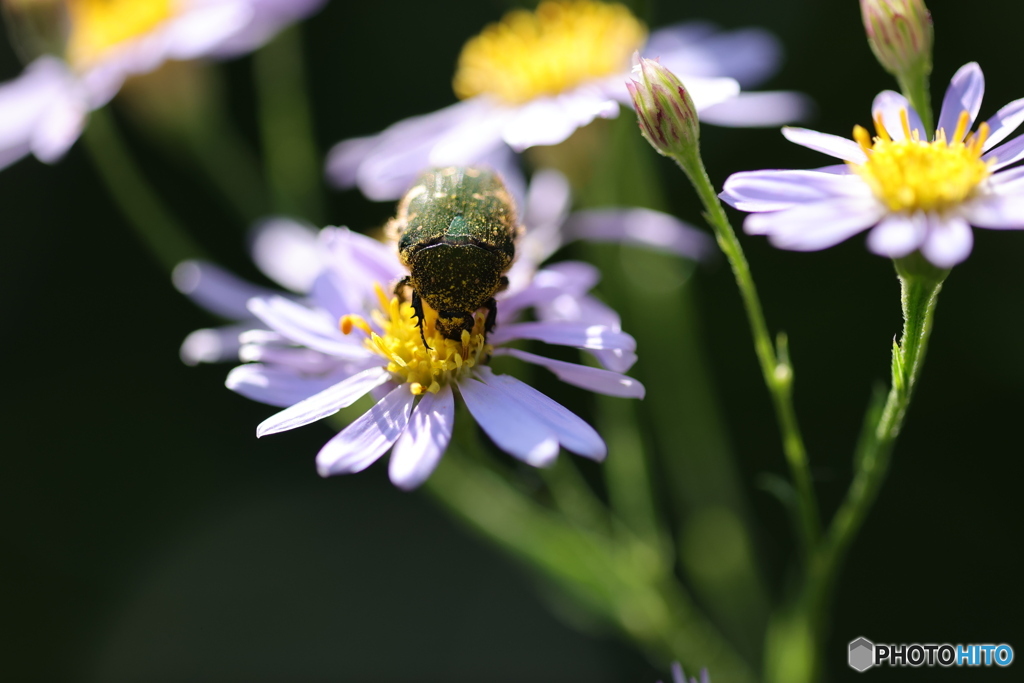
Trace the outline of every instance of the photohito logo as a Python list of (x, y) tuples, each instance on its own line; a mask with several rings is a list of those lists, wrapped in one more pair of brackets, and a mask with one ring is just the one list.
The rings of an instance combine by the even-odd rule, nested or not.
[(850, 642), (848, 650), (848, 665), (859, 672), (864, 672), (874, 666), (932, 666), (994, 666), (1005, 667), (1013, 663), (1014, 653), (1013, 648), (1006, 644), (971, 644), (967, 645), (935, 644), (875, 644), (865, 638), (861, 637)]

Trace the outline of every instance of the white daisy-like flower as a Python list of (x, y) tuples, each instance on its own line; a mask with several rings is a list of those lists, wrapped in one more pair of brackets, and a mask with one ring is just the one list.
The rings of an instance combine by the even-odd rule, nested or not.
[[(558, 171), (548, 170), (535, 173), (524, 196), (518, 203), (525, 228), (516, 245), (517, 259), (508, 274), (509, 288), (499, 296), (512, 303), (499, 308), (500, 320), (506, 319), (506, 311), (530, 307), (538, 321), (590, 320), (620, 330), (619, 314), (588, 293), (599, 281), (599, 272), (591, 265), (573, 261), (541, 267), (565, 243), (575, 240), (628, 243), (673, 253), (697, 261), (714, 254), (714, 242), (707, 234), (665, 213), (639, 208), (609, 208), (570, 212), (572, 198), (568, 181)], [(192, 260), (181, 263), (172, 274), (175, 286), (203, 308), (232, 322), (226, 326), (196, 330), (187, 336), (180, 350), (182, 360), (189, 365), (239, 360), (239, 334), (259, 325), (246, 306), (249, 299), (258, 296), (285, 295), (299, 302), (309, 294), (318, 275), (334, 257), (316, 229), (288, 218), (276, 217), (255, 225), (250, 243), (251, 256), (261, 272), (289, 293), (274, 291), (246, 281), (210, 262)], [(593, 354), (605, 368), (625, 372), (636, 357), (618, 348), (610, 351), (594, 350)]]
[(872, 105), (876, 138), (857, 125), (852, 140), (800, 128), (783, 128), (784, 135), (792, 142), (843, 160), (847, 164), (811, 170), (766, 170), (733, 174), (725, 183), (721, 198), (739, 210), (753, 212), (743, 223), (747, 233), (767, 235), (776, 247), (809, 252), (830, 247), (870, 228), (868, 248), (880, 255), (898, 259), (918, 251), (936, 267), (950, 268), (966, 259), (973, 247), (972, 227), (996, 229), (1024, 229), (1024, 168), (1007, 168), (1024, 158), (1024, 134), (1005, 141), (1024, 121), (1024, 98), (1011, 102), (972, 132), (984, 94), (984, 77), (977, 63), (969, 63), (958, 70), (945, 93), (934, 138), (929, 141), (919, 116), (902, 95), (888, 90), (879, 94)]
[(775, 72), (781, 51), (775, 38), (759, 28), (722, 32), (707, 23), (687, 23), (658, 30), (648, 36), (645, 26), (622, 5), (586, 0), (546, 0), (534, 11), (514, 10), (465, 44), (452, 85), (460, 102), (430, 114), (401, 121), (376, 135), (343, 141), (330, 150), (326, 174), (339, 187), (358, 186), (367, 197), (376, 200), (396, 199), (408, 189), (421, 169), (432, 166), (496, 164), (495, 158), (509, 148), (518, 152), (533, 146), (558, 144), (595, 118), (616, 118), (622, 104), (632, 105), (625, 86), (634, 52), (657, 58), (683, 79), (704, 121), (726, 125), (777, 125), (802, 118), (807, 100), (793, 92), (740, 93), (740, 88), (756, 84)]
[(45, 55), (32, 62), (18, 78), (0, 85), (0, 169), (31, 153), (43, 162), (52, 163), (61, 158), (82, 133), (89, 112), (106, 105), (128, 77), (152, 71), (167, 61), (233, 56), (259, 47), (280, 29), (318, 9), (327, 0), (62, 0), (59, 4), (65, 28), (62, 57)]
[(631, 335), (587, 318), (523, 322), (515, 320), (531, 302), (586, 287), (573, 281), (581, 276), (571, 268), (542, 270), (513, 296), (498, 299), (499, 322), (488, 336), (484, 332), (486, 313), (477, 312), (473, 332), (464, 332), (460, 340), (447, 339), (434, 330), (435, 312), (426, 309), (421, 331), (411, 305), (387, 294), (404, 274), (395, 247), (340, 228), (326, 228), (319, 235), (328, 259), (311, 290), (308, 305), (277, 296), (253, 298), (247, 306), (266, 328), (243, 335), (242, 356), (258, 361), (235, 368), (227, 378), (228, 387), (258, 401), (289, 407), (260, 424), (258, 436), (289, 430), (327, 417), (372, 392), (379, 402), (329, 441), (317, 455), (317, 470), (324, 476), (362, 471), (393, 447), (388, 473), (397, 486), (411, 490), (429, 477), (451, 439), (457, 394), (473, 417), (499, 447), (532, 466), (551, 465), (561, 447), (597, 461), (606, 455), (606, 445), (590, 425), (545, 395), (513, 377), (494, 373), (488, 365), (491, 356), (507, 355), (547, 368), (563, 381), (593, 391), (621, 397), (642, 398), (643, 385), (618, 372), (548, 358), (506, 346), (515, 340), (533, 340), (598, 352), (620, 352), (632, 362), (636, 345)]

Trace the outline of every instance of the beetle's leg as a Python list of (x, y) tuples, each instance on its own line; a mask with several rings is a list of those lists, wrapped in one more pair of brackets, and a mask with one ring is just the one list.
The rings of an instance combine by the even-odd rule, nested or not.
[(404, 289), (407, 287), (411, 287), (411, 277), (407, 275), (400, 280), (399, 280), (394, 289), (394, 294), (400, 301), (404, 299)]
[(495, 293), (499, 292), (504, 291), (508, 288), (509, 284), (509, 280), (506, 276), (502, 276), (499, 281), (499, 285)]
[(424, 346), (427, 350), (432, 350), (426, 341), (423, 325), (425, 318), (422, 299), (414, 287), (412, 291), (411, 303), (414, 313), (417, 317), (417, 325), (419, 328)]
[[(495, 326), (496, 322), (497, 308), (495, 299), (491, 296), (484, 304), (484, 306), (487, 310), (487, 316), (484, 329), (485, 334), (489, 334)], [(507, 285), (507, 279), (505, 281)]]

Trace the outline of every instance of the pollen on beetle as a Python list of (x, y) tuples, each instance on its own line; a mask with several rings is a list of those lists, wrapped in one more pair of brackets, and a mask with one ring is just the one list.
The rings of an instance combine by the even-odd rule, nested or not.
[(489, 93), (506, 103), (521, 104), (542, 95), (557, 94), (590, 80), (612, 75), (628, 68), (631, 54), (643, 45), (647, 36), (646, 28), (625, 6), (587, 0), (546, 0), (533, 11), (518, 9), (507, 13), (501, 21), (489, 25), (478, 35), (468, 41), (461, 52), (453, 85), (456, 95), (463, 99)]
[[(484, 331), (486, 313), (476, 313), (472, 332), (463, 330), (460, 340), (447, 339), (435, 330), (437, 314), (424, 302), (423, 337), (411, 303), (401, 301), (396, 297), (388, 298), (379, 284), (375, 287), (380, 308), (371, 313), (372, 325), (363, 316), (347, 315), (341, 318), (340, 329), (346, 335), (357, 329), (368, 335), (364, 343), (367, 348), (388, 360), (388, 370), (398, 382), (409, 384), (412, 393), (418, 395), (428, 392), (436, 393), (444, 386), (457, 380), (479, 364), (486, 362), (492, 351), (492, 346), (486, 343)], [(424, 347), (424, 337), (430, 348)]]
[(68, 0), (67, 5), (70, 28), (70, 34), (66, 50), (68, 61), (77, 68), (86, 68), (102, 57), (106, 51), (122, 42), (145, 34), (172, 16), (174, 11), (174, 0)]
[(864, 128), (855, 126), (853, 136), (867, 155), (867, 161), (860, 164), (850, 163), (851, 168), (864, 179), (878, 199), (893, 211), (941, 211), (963, 203), (991, 172), (990, 164), (981, 159), (984, 143), (988, 136), (988, 124), (982, 124), (977, 132), (963, 139), (971, 118), (966, 111), (961, 113), (956, 129), (947, 141), (946, 132), (940, 128), (933, 142), (920, 140), (916, 130), (911, 132), (906, 111), (902, 110), (900, 115), (905, 139), (894, 141), (884, 125), (880, 115), (875, 119), (876, 137), (872, 138)]

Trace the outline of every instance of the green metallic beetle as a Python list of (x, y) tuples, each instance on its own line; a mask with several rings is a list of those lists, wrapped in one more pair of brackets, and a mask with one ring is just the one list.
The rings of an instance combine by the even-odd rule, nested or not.
[(401, 297), (406, 287), (412, 288), (411, 302), (418, 319), (424, 343), (428, 347), (422, 328), (424, 300), (438, 314), (436, 328), (445, 338), (459, 340), (464, 329), (472, 333), (475, 312), (482, 307), (488, 310), (484, 333), (490, 332), (496, 321), (496, 306), (494, 295), (509, 285), (505, 275), (514, 260), (516, 238), (520, 231), (513, 200), (499, 176), (490, 170), (468, 167), (448, 167), (424, 172), (399, 203), (396, 216), (388, 223), (388, 230), (397, 239), (400, 260), (410, 271), (398, 284), (394, 292)]

